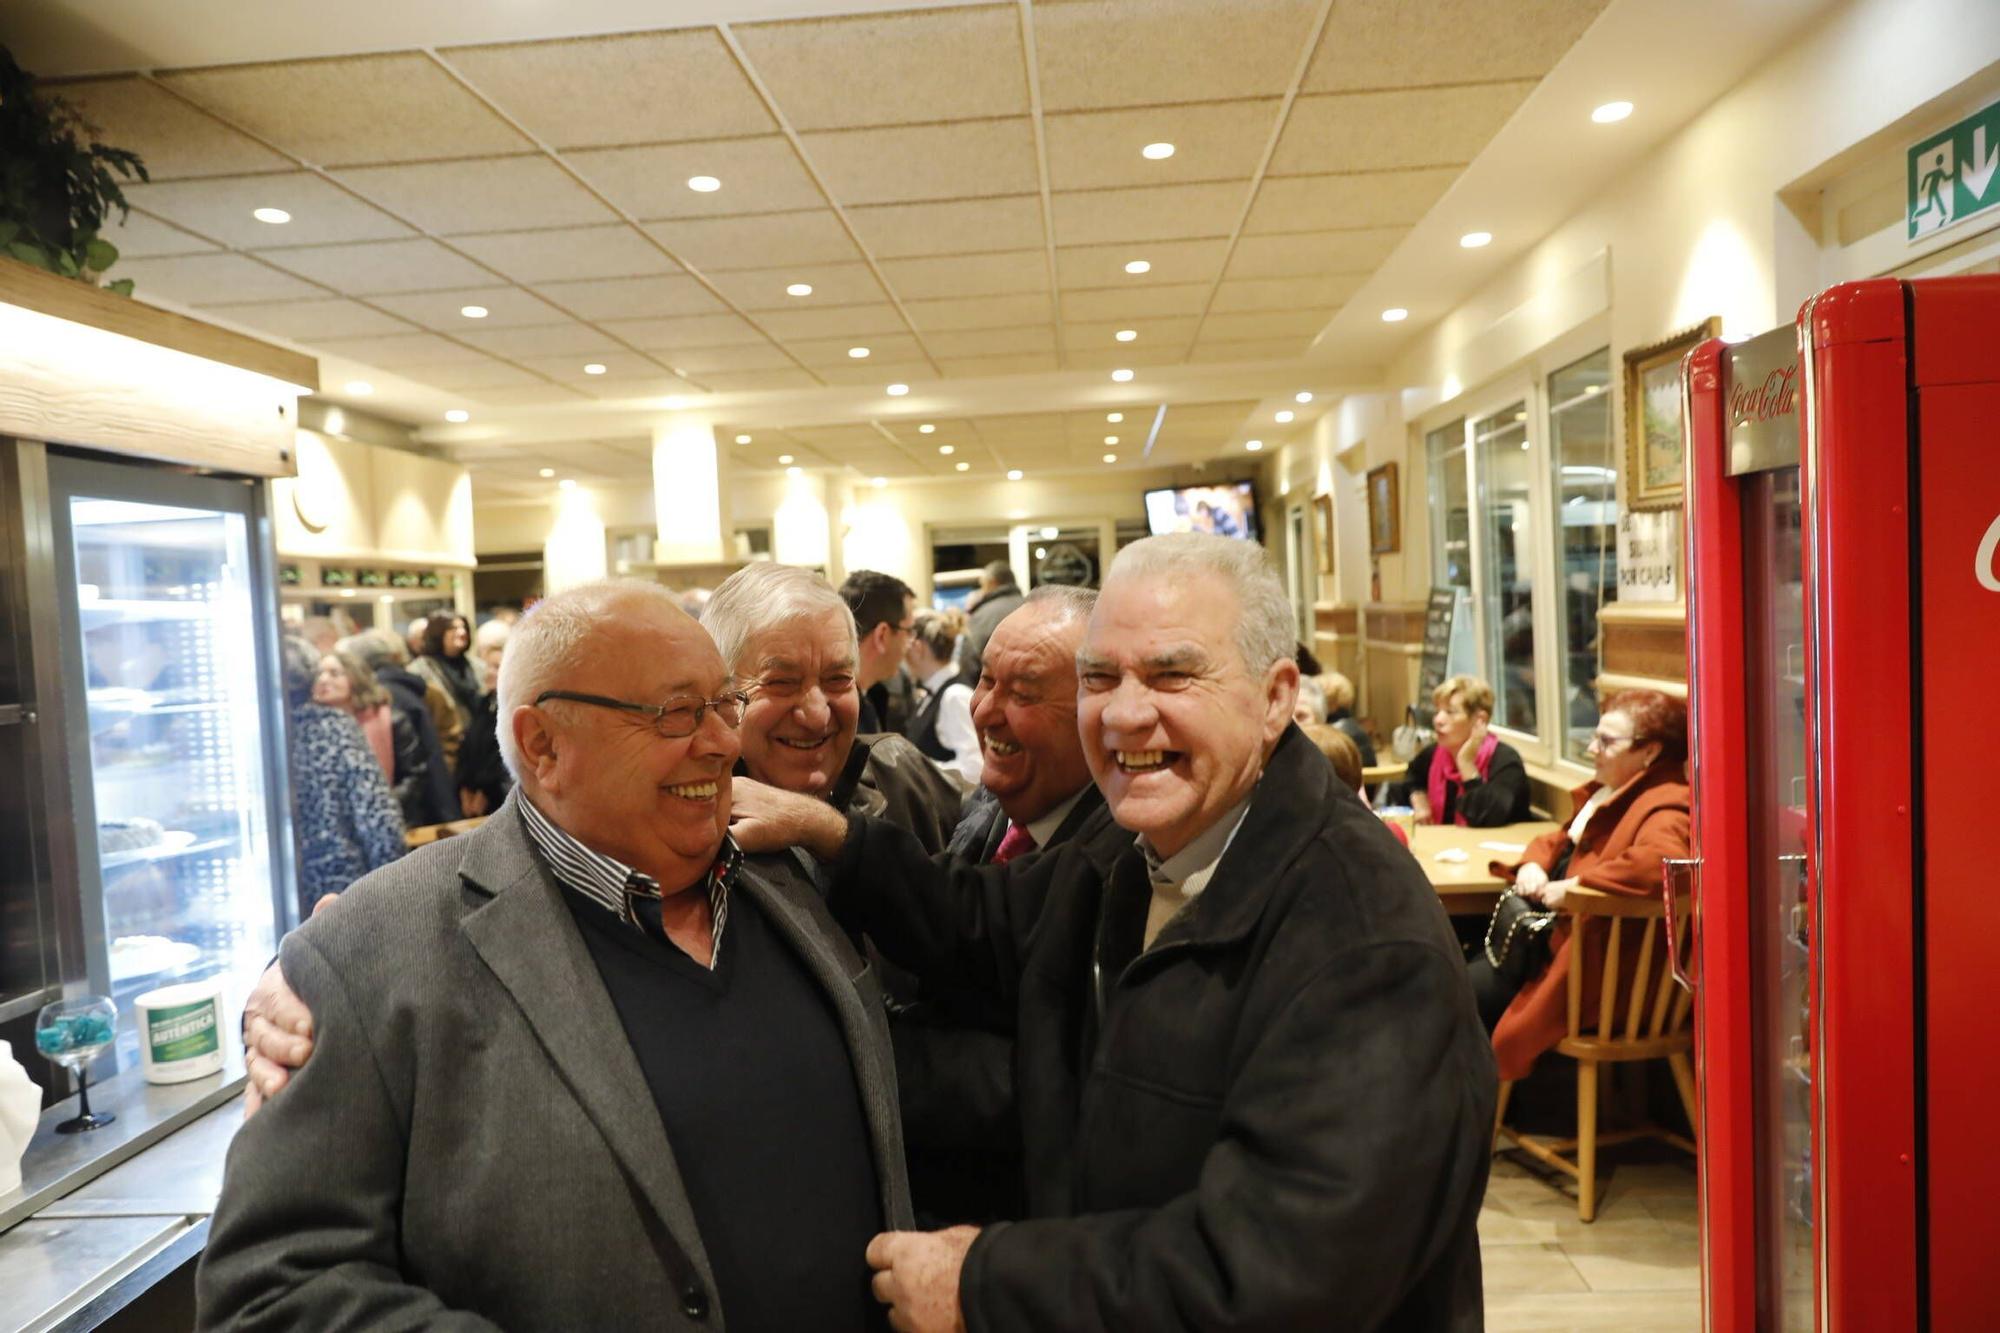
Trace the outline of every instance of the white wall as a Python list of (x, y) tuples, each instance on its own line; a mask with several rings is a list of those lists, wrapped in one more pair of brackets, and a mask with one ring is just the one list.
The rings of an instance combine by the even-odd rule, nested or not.
[(402, 563), (470, 566), (475, 560), (475, 514), (470, 474), (460, 465), (299, 429), (295, 436), (299, 476), (270, 481), (275, 546), (280, 555), (324, 559), (383, 559)]

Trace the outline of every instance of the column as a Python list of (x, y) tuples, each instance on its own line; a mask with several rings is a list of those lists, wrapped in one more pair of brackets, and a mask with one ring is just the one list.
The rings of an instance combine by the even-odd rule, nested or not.
[(726, 455), (707, 418), (681, 413), (655, 426), (653, 438), (653, 477), (657, 533), (654, 558), (660, 564), (715, 564), (735, 559), (726, 495)]

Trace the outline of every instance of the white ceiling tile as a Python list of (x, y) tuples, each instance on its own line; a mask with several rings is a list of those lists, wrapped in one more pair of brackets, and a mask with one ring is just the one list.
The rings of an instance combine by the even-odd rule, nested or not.
[(808, 301), (800, 304), (799, 308), (760, 312), (756, 321), (770, 334), (781, 339), (812, 338), (853, 338), (872, 333), (908, 333), (908, 326), (893, 306), (886, 303), (839, 307), (833, 306), (815, 307)]
[(1249, 363), (1261, 361), (1289, 361), (1303, 356), (1310, 344), (1310, 338), (1301, 337), (1237, 341), (1212, 341), (1204, 339), (1197, 343), (1187, 360), (1194, 363)]
[(1368, 273), (1379, 267), (1406, 234), (1408, 229), (1397, 227), (1340, 231), (1248, 236), (1239, 238), (1226, 272), (1229, 277), (1277, 277), (1301, 274)]
[(1126, 289), (1101, 289), (1064, 292), (1063, 311), (1066, 320), (1085, 321), (1135, 319), (1151, 316), (1182, 316), (1200, 314), (1211, 287), (1206, 283), (1149, 286)]
[(1045, 293), (974, 298), (906, 299), (903, 306), (919, 330), (927, 334), (938, 331), (1007, 328), (1051, 320), (1052, 309), (1049, 297)]
[(546, 283), (538, 284), (536, 290), (551, 302), (584, 319), (632, 319), (659, 316), (686, 315), (724, 312), (723, 304), (692, 278), (680, 274), (638, 278)]
[(1326, 228), (1364, 228), (1410, 225), (1421, 219), (1461, 173), (1458, 167), (1423, 170), (1341, 175), (1322, 175), (1265, 179), (1244, 224), (1245, 234), (1279, 233)]
[(525, 386), (480, 390), (473, 394), (474, 401), (496, 407), (569, 405), (588, 401), (590, 395), (574, 387), (540, 382)]
[(822, 208), (806, 211), (652, 222), (646, 229), (684, 262), (708, 274), (736, 270), (858, 261), (862, 256), (832, 210)]
[(425, 367), (411, 372), (412, 376), (429, 385), (455, 392), (533, 385), (542, 382), (541, 378), (518, 367), (488, 358), (481, 362)]
[(787, 370), (750, 371), (698, 376), (700, 382), (717, 392), (756, 392), (814, 388), (823, 382), (806, 370)]
[(465, 287), (492, 283), (493, 274), (433, 241), (421, 238), (331, 246), (292, 247), (264, 252), (262, 257), (280, 268), (354, 296)]
[[(712, 273), (709, 277), (717, 289), (734, 304), (746, 311), (787, 310), (797, 308), (805, 299), (832, 305), (854, 305), (880, 302), (888, 299), (869, 267), (859, 262), (843, 264), (805, 265)], [(787, 286), (801, 281), (814, 287), (809, 299), (789, 296)]]
[(924, 360), (925, 350), (915, 337), (905, 333), (875, 333), (860, 338), (810, 339), (793, 339), (785, 344), (786, 348), (808, 366), (848, 366), (858, 360), (849, 355), (850, 348), (866, 346), (870, 355), (863, 360), (867, 365), (912, 362)]
[(1045, 323), (1021, 328), (940, 332), (925, 334), (925, 344), (936, 357), (960, 359), (1009, 355), (1035, 355), (1053, 357), (1055, 348), (1053, 329)]
[(1444, 88), (1311, 95), (1298, 97), (1271, 161), (1270, 172), (1283, 175), (1406, 169), (1464, 164), (1475, 158), (1535, 86), (1529, 80)]
[(713, 27), (491, 46), (447, 48), (442, 58), (538, 138), (556, 148), (643, 143), (769, 133), (775, 127), (766, 108)]
[(607, 333), (575, 321), (552, 315), (557, 322), (512, 328), (480, 329), (454, 333), (455, 337), (494, 354), (511, 358), (566, 355), (613, 351), (620, 345)]
[[(634, 381), (652, 383), (673, 378), (656, 360), (639, 354), (623, 350), (596, 354), (523, 358), (521, 364), (543, 375), (594, 392), (608, 388), (629, 389)], [(599, 365), (605, 368), (602, 375), (592, 375), (583, 368), (587, 365)]]
[(389, 369), (482, 363), (488, 359), (483, 352), (435, 334), (409, 333), (405, 334), (352, 338), (322, 338), (315, 341), (316, 350), (365, 364)]
[(748, 370), (795, 369), (798, 363), (782, 349), (770, 342), (707, 348), (694, 348), (661, 353), (677, 368), (687, 374), (703, 379), (712, 373)]
[(1150, 0), (1139, 6), (1124, 0), (1047, 0), (1035, 6), (1035, 36), (1043, 105), (1050, 110), (1156, 104), (1166, 100), (1203, 101), (1282, 95), (1290, 85), (1319, 7), (1318, 0)]
[(386, 208), (436, 234), (515, 231), (526, 228), (575, 226), (615, 221), (616, 215), (549, 159), (538, 155), (348, 169), (337, 174), (340, 179)]
[(858, 234), (877, 259), (1027, 249), (1046, 244), (1040, 200), (1038, 194), (969, 200), (848, 208), (847, 215)]
[(140, 155), (153, 181), (293, 170), (297, 164), (195, 108), (146, 79), (134, 76), (54, 84), (49, 89), (77, 109), (99, 139)]
[[(1276, 122), (1278, 98), (1223, 103), (1170, 105), (1110, 111), (1051, 114), (1045, 120), (1051, 189), (1060, 191), (1246, 179), (1255, 173)], [(1159, 160), (1145, 159), (1140, 150), (1156, 141), (1175, 144), (1174, 156)]]
[(1561, 58), (1602, 10), (1608, 0), (1538, 0), (1534, 5), (1503, 5), (1480, 0), (1341, 0), (1335, 5), (1324, 38), (1306, 74), (1303, 86), (1313, 92), (1437, 85), (1463, 81), (1473, 72), (1486, 79), (1540, 78)]
[(1023, 354), (941, 360), (939, 364), (946, 375), (955, 379), (1054, 372), (1058, 367), (1054, 353)]
[(1311, 278), (1262, 278), (1228, 279), (1218, 285), (1211, 308), (1212, 315), (1250, 311), (1313, 308), (1330, 314), (1344, 304), (1366, 280), (1366, 274), (1340, 274)]
[(677, 266), (644, 236), (622, 223), (588, 227), (547, 229), (458, 236), (451, 243), (512, 280), (524, 283), (650, 275), (677, 271)]
[[(610, 200), (641, 221), (823, 208), (826, 201), (783, 136), (776, 136), (573, 151), (564, 157)], [(687, 188), (687, 180), (702, 175), (717, 178), (721, 188), (705, 193)]]
[(883, 274), (901, 299), (955, 298), (1047, 292), (1048, 286), (1047, 258), (1043, 250), (912, 258), (881, 261)]
[(518, 151), (530, 146), (524, 138), (427, 57), (414, 52), (173, 71), (158, 76), (168, 87), (290, 153), (318, 165), (416, 161)]
[(1231, 313), (1211, 312), (1203, 322), (1199, 342), (1206, 343), (1224, 340), (1235, 341), (1316, 335), (1327, 323), (1331, 314), (1327, 309), (1290, 309)]
[(760, 343), (766, 340), (756, 327), (736, 315), (722, 314), (601, 321), (604, 328), (645, 351)]
[[(373, 304), (429, 328), (457, 335), (506, 327), (518, 327), (559, 322), (564, 315), (529, 293), (515, 287), (487, 286), (433, 292), (388, 294), (370, 298)], [(466, 306), (481, 306), (489, 312), (485, 318), (469, 319), (460, 312)]]
[[(1135, 319), (1127, 321), (1073, 321), (1065, 323), (1062, 333), (1065, 348), (1080, 351), (1112, 350), (1137, 346), (1183, 350), (1194, 335), (1197, 321), (1192, 315), (1183, 317)], [(1116, 332), (1128, 329), (1139, 335), (1134, 343), (1119, 343), (1115, 337)]]
[(291, 300), (273, 304), (212, 307), (216, 313), (228, 319), (283, 338), (309, 342), (321, 338), (353, 337), (413, 333), (410, 323), (355, 301), (339, 299)]
[[(269, 175), (224, 177), (126, 186), (123, 191), (131, 204), (177, 226), (230, 246), (252, 250), (277, 244), (302, 245), (396, 238), (412, 235), (408, 227), (328, 181), (304, 171)], [(254, 208), (276, 207), (291, 213), (291, 223), (273, 227), (252, 218)]]
[(802, 144), (834, 196), (843, 206), (970, 198), (1028, 193), (1039, 189), (1039, 175), (1030, 120), (1012, 119), (820, 132), (801, 135)]
[(742, 25), (734, 30), (748, 57), (790, 123), (801, 130), (1025, 115), (1029, 109), (1018, 13), (1010, 4)]
[[(1212, 281), (1219, 275), (1228, 244), (1224, 238), (1191, 241), (1147, 241), (1105, 246), (1081, 246), (1059, 247), (1056, 253), (1058, 281), (1065, 292), (1081, 288), (1112, 288), (1124, 290), (1162, 284)], [(1141, 259), (1152, 266), (1145, 274), (1133, 275), (1125, 271), (1126, 263)]]
[(134, 209), (121, 221), (115, 216), (108, 219), (99, 235), (116, 247), (124, 257), (131, 259), (215, 251), (218, 246)]
[(887, 363), (878, 364), (872, 358), (865, 362), (851, 362), (846, 365), (829, 365), (814, 367), (815, 372), (829, 383), (844, 384), (878, 384), (885, 385), (896, 382), (913, 384), (937, 379), (937, 373), (929, 363), (919, 362)]
[(176, 301), (203, 306), (240, 302), (316, 299), (330, 295), (321, 288), (243, 256), (232, 254), (202, 254), (121, 261), (112, 272), (112, 277), (132, 279), (139, 290)]
[(1058, 245), (1079, 245), (1140, 240), (1187, 239), (1229, 235), (1235, 228), (1249, 190), (1249, 181), (1057, 193), (1051, 198)]

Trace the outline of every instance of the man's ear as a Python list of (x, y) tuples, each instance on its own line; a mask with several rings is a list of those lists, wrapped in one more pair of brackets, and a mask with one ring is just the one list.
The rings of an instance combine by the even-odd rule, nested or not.
[(1267, 746), (1273, 744), (1293, 719), (1299, 692), (1300, 672), (1295, 659), (1288, 657), (1276, 662), (1268, 669), (1265, 682), (1266, 710), (1264, 721), (1264, 738)]
[(535, 779), (538, 785), (545, 788), (552, 787), (558, 763), (558, 739), (551, 726), (552, 718), (539, 707), (523, 705), (516, 708), (508, 721), (512, 728), (521, 764)]

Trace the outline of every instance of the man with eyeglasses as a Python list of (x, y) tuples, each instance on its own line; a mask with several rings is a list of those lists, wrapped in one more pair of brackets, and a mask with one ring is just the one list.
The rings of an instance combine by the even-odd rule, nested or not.
[(863, 734), (904, 733), (915, 708), (915, 686), (903, 663), (914, 629), (915, 593), (903, 580), (879, 571), (854, 570), (837, 590), (853, 615), (857, 641), (860, 730)]
[(311, 1012), (311, 1059), (236, 1138), (198, 1285), (202, 1327), (491, 1327), (879, 1329), (862, 1254), (871, 1236), (910, 1219), (882, 992), (805, 881), (777, 860), (748, 865), (725, 834), (746, 703), (708, 635), (656, 585), (606, 580), (541, 602), (515, 629), (499, 680), (502, 749), (519, 786), (476, 832), (435, 844), (363, 880), (283, 944), (283, 972)]

